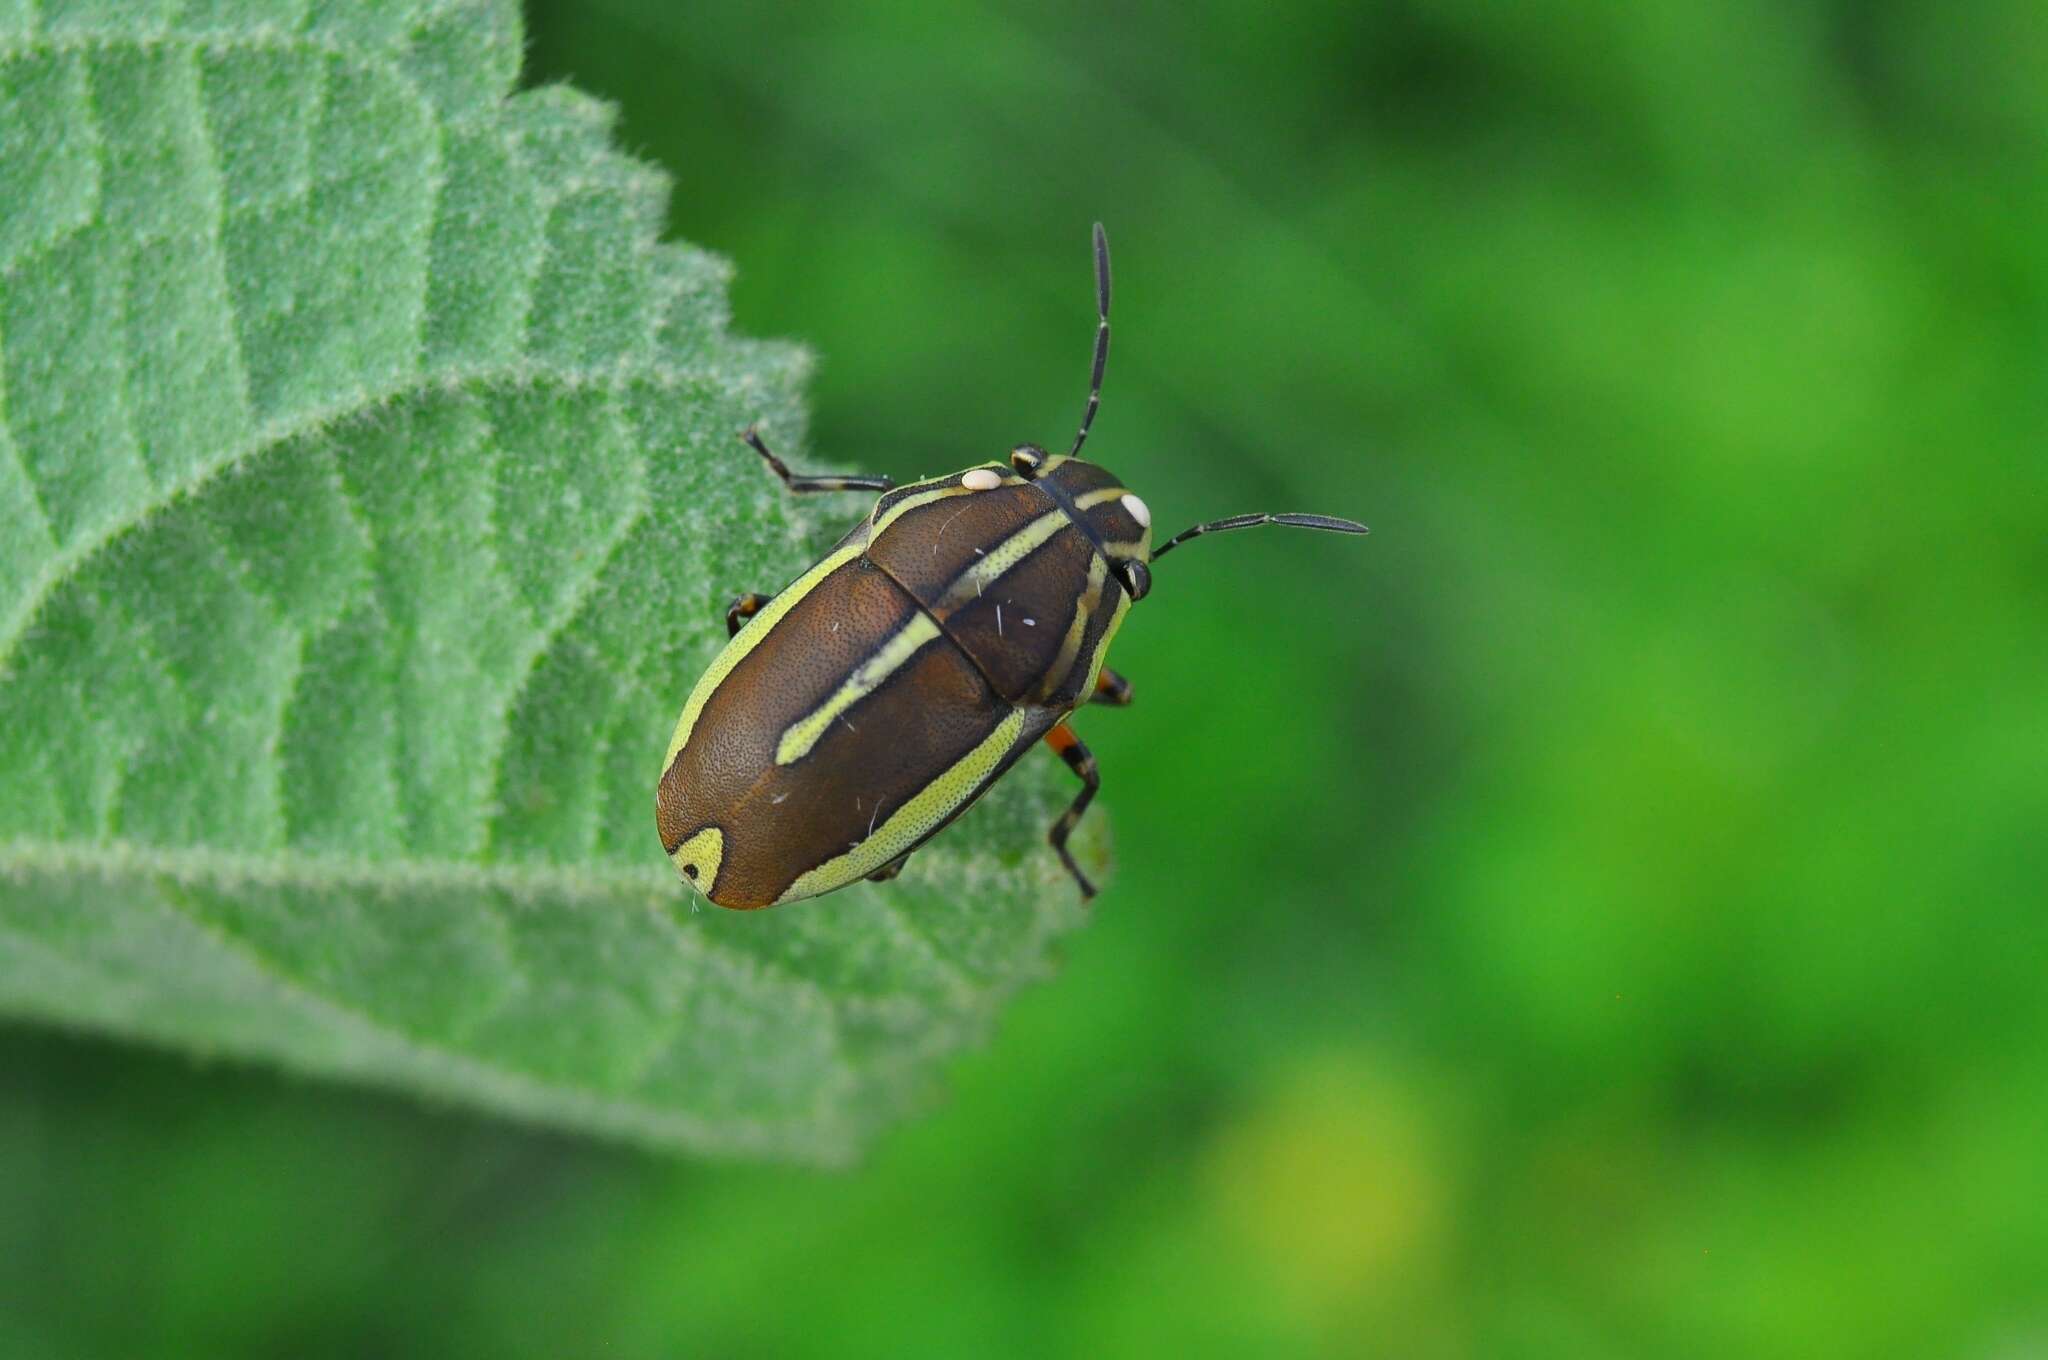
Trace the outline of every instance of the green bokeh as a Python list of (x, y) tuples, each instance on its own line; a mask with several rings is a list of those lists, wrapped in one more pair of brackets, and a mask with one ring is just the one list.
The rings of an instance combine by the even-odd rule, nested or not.
[(1116, 648), (1140, 701), (1078, 723), (1102, 762), (1121, 865), (1057, 982), (1020, 1000), (993, 1045), (960, 1065), (955, 1097), (846, 1176), (677, 1164), (381, 1097), (19, 1031), (0, 1035), (0, 1350), (32, 1355), (610, 1355), (1197, 1354), (1454, 1356), (2029, 1355), (2048, 1347), (2048, 458), (2048, 33), (2032, 0), (1224, 6), (679, 6), (657, 0), (563, 0), (529, 9), (531, 80), (567, 79), (623, 105), (622, 141), (675, 174), (674, 231), (734, 258), (739, 325), (816, 347), (814, 445), (843, 462), (903, 477), (1062, 437), (1079, 411), (1089, 341), (1088, 222), (1104, 219), (1117, 249), (1116, 347), (1092, 452), (1145, 494), (1163, 528), (1246, 509), (1318, 509), (1371, 521), (1367, 541), (1269, 531), (1207, 541), (1168, 561)]

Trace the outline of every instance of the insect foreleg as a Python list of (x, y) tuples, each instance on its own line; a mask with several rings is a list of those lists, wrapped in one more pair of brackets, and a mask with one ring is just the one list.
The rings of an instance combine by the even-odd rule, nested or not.
[(740, 438), (764, 458), (775, 473), (792, 493), (805, 493), (827, 491), (859, 491), (886, 492), (894, 488), (894, 482), (886, 476), (795, 475), (764, 443), (753, 426), (740, 433)]

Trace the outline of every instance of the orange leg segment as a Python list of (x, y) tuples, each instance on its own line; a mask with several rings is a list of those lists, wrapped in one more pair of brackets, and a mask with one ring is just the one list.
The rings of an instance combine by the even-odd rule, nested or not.
[(1098, 672), (1096, 686), (1088, 702), (1116, 706), (1128, 706), (1134, 697), (1130, 681), (1105, 666)]

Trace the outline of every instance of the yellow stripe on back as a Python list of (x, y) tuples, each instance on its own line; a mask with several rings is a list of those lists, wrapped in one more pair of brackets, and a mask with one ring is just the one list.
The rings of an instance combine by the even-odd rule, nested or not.
[(1053, 663), (1046, 673), (1046, 683), (1054, 687), (1067, 675), (1078, 655), (1093, 610), (1098, 607), (1107, 572), (1107, 561), (1099, 554), (1092, 554), (1085, 590), (1076, 604), (1074, 617)]
[(1083, 703), (1095, 692), (1101, 670), (1111, 643), (1130, 604), (1130, 595), (1119, 590), (1117, 601), (1107, 626), (1092, 655), (1088, 676), (1080, 692)]
[(719, 654), (693, 690), (676, 727), (662, 764), (664, 774), (687, 742), (701, 713), (717, 689), (778, 622), (831, 573), (862, 556), (866, 542), (848, 543), (828, 555), (763, 607)]
[(908, 512), (944, 499), (972, 493), (971, 489), (958, 485), (956, 480), (948, 479), (946, 483), (933, 490), (911, 494), (894, 503), (873, 523), (867, 542), (872, 546), (895, 521)]
[(778, 765), (789, 765), (808, 753), (836, 719), (878, 687), (912, 658), (919, 649), (940, 636), (939, 625), (921, 610), (854, 670), (850, 677), (815, 710), (786, 729), (779, 742), (775, 758)]
[(1054, 509), (1013, 533), (962, 572), (948, 587), (936, 607), (942, 609), (957, 606), (979, 596), (984, 589), (1071, 523), (1063, 510)]
[(869, 875), (908, 851), (969, 799), (996, 770), (1022, 731), (1025, 713), (1015, 708), (979, 745), (922, 788), (854, 848), (802, 874), (777, 900), (778, 904), (815, 896)]

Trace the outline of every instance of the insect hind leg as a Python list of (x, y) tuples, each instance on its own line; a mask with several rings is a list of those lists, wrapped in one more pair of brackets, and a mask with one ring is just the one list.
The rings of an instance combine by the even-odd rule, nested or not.
[(881, 883), (893, 880), (900, 875), (910, 855), (906, 854), (887, 865), (866, 876), (869, 882)]
[(1075, 861), (1067, 845), (1068, 837), (1100, 787), (1099, 771), (1094, 756), (1064, 721), (1046, 734), (1044, 740), (1066, 763), (1083, 782), (1083, 788), (1049, 830), (1048, 839), (1079, 888), (1084, 904), (1096, 894), (1096, 888)]

